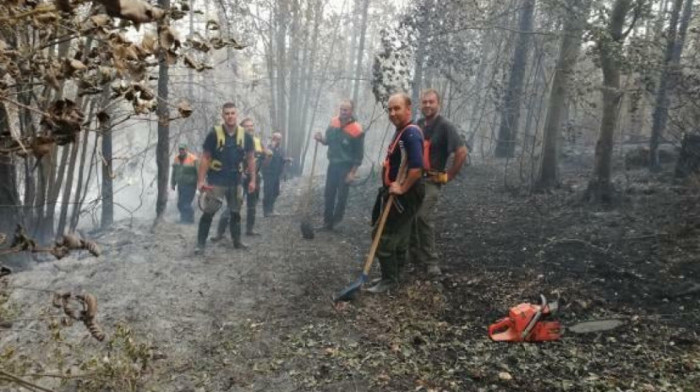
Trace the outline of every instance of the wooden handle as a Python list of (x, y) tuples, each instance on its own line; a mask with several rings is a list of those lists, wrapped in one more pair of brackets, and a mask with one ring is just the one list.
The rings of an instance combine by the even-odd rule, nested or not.
[(364, 265), (363, 272), (366, 275), (368, 275), (374, 260), (375, 255), (378, 247), (379, 241), (382, 235), (388, 216), (393, 204), (395, 195), (390, 194), (386, 203), (378, 224), (369, 253)]
[(310, 204), (311, 194), (313, 186), (313, 179), (315, 170), (315, 166), (319, 142), (316, 140), (315, 144), (313, 156), (311, 165), (311, 169), (307, 191), (305, 196), (304, 205), (304, 215), (308, 215), (309, 208)]
[[(395, 195), (390, 193), (388, 198), (378, 224), (369, 253), (364, 265), (363, 274), (368, 275), (374, 260), (375, 254), (387, 220), (390, 211), (394, 203)], [(397, 177), (398, 180), (402, 183), (407, 175), (408, 164), (407, 166), (407, 153), (402, 140), (399, 144), (401, 155), (401, 159)]]

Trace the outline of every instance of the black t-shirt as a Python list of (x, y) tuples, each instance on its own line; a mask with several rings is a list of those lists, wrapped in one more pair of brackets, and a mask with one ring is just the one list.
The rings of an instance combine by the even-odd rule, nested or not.
[(249, 134), (245, 133), (242, 146), (237, 145), (237, 140), (236, 133), (230, 135), (224, 130), (225, 139), (223, 147), (219, 149), (217, 140), (216, 131), (212, 130), (205, 139), (203, 146), (203, 151), (210, 154), (213, 160), (217, 160), (221, 162), (221, 170), (215, 171), (210, 168), (207, 173), (207, 180), (211, 185), (222, 186), (234, 186), (239, 183), (240, 177), (241, 164), (245, 159), (247, 153), (255, 151), (254, 140)]
[(430, 154), (430, 170), (444, 171), (449, 156), (462, 146), (465, 146), (465, 143), (461, 136), (458, 134), (457, 129), (450, 121), (439, 115), (432, 122), (426, 126), (426, 121), (424, 117), (417, 121), (423, 132), (424, 139), (431, 141)]

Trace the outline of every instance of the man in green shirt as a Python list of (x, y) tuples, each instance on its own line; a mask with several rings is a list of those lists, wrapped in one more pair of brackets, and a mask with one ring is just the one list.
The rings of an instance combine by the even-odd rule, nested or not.
[(327, 156), (329, 161), (324, 196), (325, 201), (324, 216), (324, 228), (330, 230), (341, 221), (344, 215), (349, 189), (349, 185), (355, 178), (357, 168), (361, 165), (364, 155), (364, 134), (361, 126), (353, 116), (353, 101), (344, 99), (340, 104), (338, 117), (333, 117), (324, 135), (318, 132), (313, 136), (316, 141), (328, 146)]
[(180, 213), (181, 223), (194, 223), (194, 212), (192, 204), (196, 191), (197, 179), (197, 166), (198, 164), (197, 157), (189, 151), (186, 144), (179, 144), (178, 154), (174, 159), (172, 166), (171, 185), (172, 190), (178, 189), (178, 201), (177, 206)]

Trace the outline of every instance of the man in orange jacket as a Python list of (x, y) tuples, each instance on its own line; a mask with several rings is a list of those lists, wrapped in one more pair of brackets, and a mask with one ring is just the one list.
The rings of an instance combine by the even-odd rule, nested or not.
[(181, 223), (194, 223), (194, 212), (192, 204), (196, 191), (197, 179), (197, 158), (193, 153), (189, 152), (186, 144), (179, 144), (178, 154), (174, 159), (172, 166), (171, 187), (172, 190), (178, 189), (178, 201), (177, 206), (180, 213)]

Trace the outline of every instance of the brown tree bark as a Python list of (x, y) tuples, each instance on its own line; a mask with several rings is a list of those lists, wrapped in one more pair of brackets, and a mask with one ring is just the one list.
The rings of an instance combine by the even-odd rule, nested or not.
[(516, 144), (517, 133), (519, 125), (520, 109), (525, 70), (529, 51), (530, 41), (530, 33), (533, 27), (533, 20), (535, 5), (535, 0), (523, 0), (519, 20), (519, 32), (513, 56), (513, 61), (510, 72), (508, 87), (504, 95), (501, 121), (498, 134), (498, 139), (495, 153), (497, 157), (513, 157)]
[[(169, 110), (168, 106), (169, 92), (169, 66), (163, 53), (161, 53), (159, 60), (158, 95), (157, 115), (158, 117), (158, 138), (156, 151), (157, 177), (158, 191), (157, 189), (156, 212), (156, 220), (154, 224), (158, 224), (162, 219), (167, 206), (168, 194), (169, 166)], [(158, 5), (164, 9), (169, 9), (170, 5), (170, 0), (158, 0)]]
[(575, 0), (570, 3), (572, 9), (568, 13), (569, 18), (565, 21), (563, 35), (560, 42), (559, 55), (556, 66), (548, 102), (548, 106), (544, 129), (542, 152), (539, 174), (536, 183), (536, 189), (543, 190), (558, 186), (559, 179), (558, 174), (558, 152), (559, 148), (558, 144), (562, 130), (568, 98), (569, 82), (581, 48), (583, 27), (590, 10), (590, 0)]
[(619, 57), (624, 39), (623, 30), (625, 19), (631, 8), (633, 0), (616, 0), (614, 4), (607, 29), (607, 34), (597, 42), (603, 75), (602, 102), (603, 110), (599, 135), (595, 150), (595, 158), (594, 169), (585, 194), (586, 199), (590, 201), (608, 203), (613, 200), (614, 190), (611, 180), (611, 164), (612, 160), (613, 138), (617, 126), (619, 106), (623, 95), (620, 89), (620, 61)]

